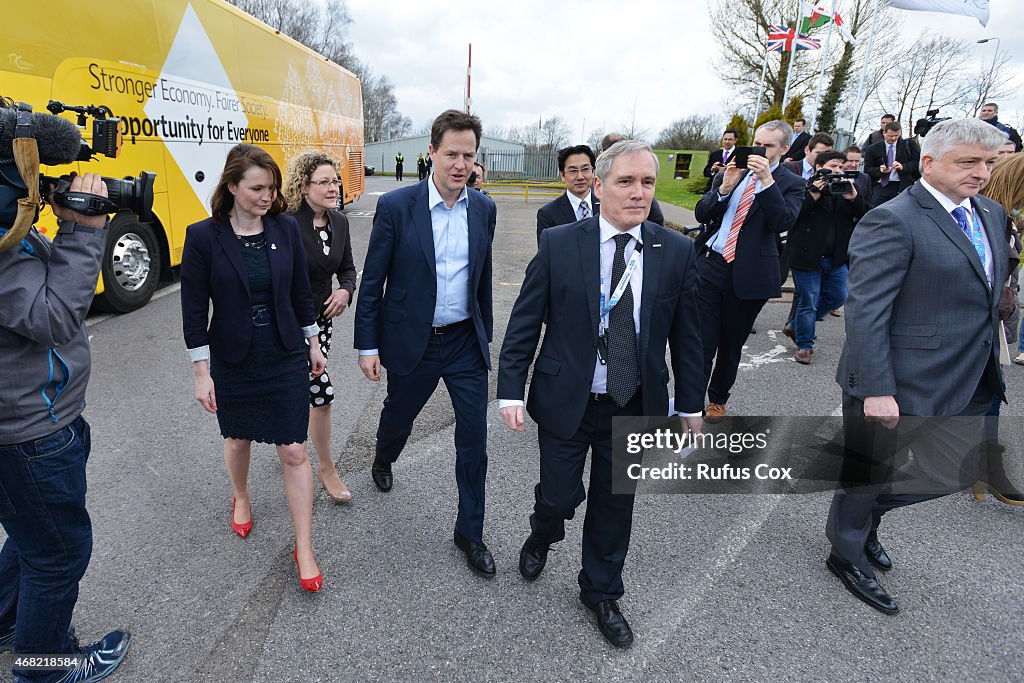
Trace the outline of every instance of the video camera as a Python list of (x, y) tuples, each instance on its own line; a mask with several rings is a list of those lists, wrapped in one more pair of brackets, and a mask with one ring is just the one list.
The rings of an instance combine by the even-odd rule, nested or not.
[(824, 194), (837, 195), (842, 195), (850, 193), (853, 189), (855, 180), (858, 176), (859, 172), (854, 170), (835, 172), (826, 168), (821, 168), (810, 177), (807, 182), (807, 188), (812, 190), (817, 191), (813, 184), (820, 180), (825, 180), (825, 187), (820, 191)]
[(939, 122), (950, 120), (950, 117), (937, 117), (939, 109), (926, 110), (926, 118), (918, 119), (914, 126), (914, 134), (918, 136), (923, 137)]
[[(120, 119), (113, 116), (111, 110), (104, 106), (75, 106), (52, 100), (47, 105), (48, 113), (33, 113), (30, 105), (18, 103), (13, 107), (0, 108), (0, 222), (10, 225), (13, 214), (11, 205), (21, 198), (32, 195), (20, 169), (26, 170), (16, 160), (17, 140), (34, 137), (37, 152), (34, 162), (38, 179), (38, 197), (48, 197), (53, 191), (52, 200), (57, 204), (87, 216), (103, 215), (126, 210), (137, 215), (142, 222), (152, 221), (154, 173), (142, 172), (136, 177), (115, 178), (101, 177), (108, 190), (108, 197), (70, 191), (71, 175), (52, 177), (38, 174), (38, 164), (59, 165), (80, 161), (91, 161), (97, 153), (112, 158), (117, 157), (121, 147)], [(79, 128), (85, 128), (87, 115), (93, 117), (92, 147), (82, 139)], [(58, 115), (66, 111), (77, 112), (77, 125)]]

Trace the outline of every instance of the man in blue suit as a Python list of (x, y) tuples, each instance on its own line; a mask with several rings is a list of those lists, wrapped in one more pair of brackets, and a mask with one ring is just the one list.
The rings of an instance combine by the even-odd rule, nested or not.
[(443, 378), (455, 411), (456, 478), (460, 497), (454, 535), (456, 545), (465, 553), (470, 568), (488, 578), (496, 575), (493, 559), (482, 538), (485, 493), (489, 349), (492, 333), (491, 249), (496, 219), (495, 202), (481, 193), (467, 191), (467, 181), (473, 167), (483, 127), (477, 117), (455, 110), (446, 110), (433, 121), (429, 149), (433, 171), (423, 182), (382, 195), (376, 208), (355, 315), (355, 348), (359, 350), (359, 366), (368, 380), (380, 381), (382, 366), (388, 369), (387, 394), (379, 422), (375, 457), (370, 472), (378, 489), (387, 493), (393, 486), (392, 466), (408, 440), (414, 420)]
[(781, 296), (781, 271), (779, 261), (778, 236), (792, 227), (798, 215), (805, 193), (805, 180), (780, 165), (780, 159), (787, 150), (793, 131), (785, 121), (778, 120), (765, 123), (755, 131), (754, 146), (765, 147), (765, 156), (750, 155), (746, 168), (737, 167), (734, 159), (713, 179), (712, 188), (695, 206), (695, 217), (707, 227), (697, 241), (700, 288), (699, 300), (704, 367), (708, 401), (704, 420), (713, 423), (725, 418), (725, 406), (736, 378), (743, 347), (758, 315), (768, 299)]

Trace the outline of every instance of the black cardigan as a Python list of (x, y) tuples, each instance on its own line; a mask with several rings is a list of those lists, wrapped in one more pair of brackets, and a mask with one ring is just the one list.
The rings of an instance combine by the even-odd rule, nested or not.
[(317, 231), (313, 226), (314, 213), (308, 202), (304, 201), (297, 211), (287, 213), (295, 218), (299, 225), (307, 257), (310, 284), (314, 299), (314, 308), (318, 317), (322, 314), (325, 300), (331, 295), (333, 288), (332, 277), (337, 276), (340, 288), (350, 291), (350, 302), (354, 302), (354, 297), (356, 286), (356, 269), (353, 260), (349, 224), (346, 215), (336, 210), (328, 210), (326, 214), (330, 223), (332, 236), (330, 254), (325, 256)]

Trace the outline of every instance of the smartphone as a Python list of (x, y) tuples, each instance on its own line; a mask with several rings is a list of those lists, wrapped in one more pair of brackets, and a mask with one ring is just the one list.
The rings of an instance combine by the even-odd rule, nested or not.
[(762, 146), (737, 146), (733, 155), (733, 159), (737, 168), (747, 168), (747, 164), (749, 156), (754, 155), (766, 157), (766, 148)]

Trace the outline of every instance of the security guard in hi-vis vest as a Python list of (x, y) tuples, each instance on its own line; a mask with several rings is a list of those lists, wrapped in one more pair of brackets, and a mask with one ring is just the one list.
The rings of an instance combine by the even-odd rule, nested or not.
[(395, 169), (395, 173), (396, 181), (401, 182), (403, 178), (404, 157), (400, 151), (395, 158), (396, 165)]

